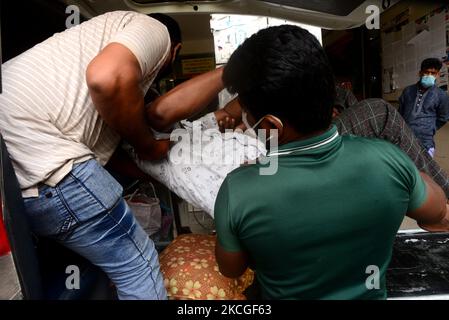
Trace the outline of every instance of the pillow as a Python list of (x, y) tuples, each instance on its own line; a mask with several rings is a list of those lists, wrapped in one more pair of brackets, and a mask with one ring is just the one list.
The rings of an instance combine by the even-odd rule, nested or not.
[(247, 298), (242, 294), (252, 283), (254, 279), (254, 272), (249, 269), (240, 277), (236, 279), (227, 278), (220, 273), (215, 258), (215, 236), (195, 234), (185, 234), (177, 237), (161, 254), (159, 258), (162, 273), (164, 277), (164, 282), (169, 299), (184, 300), (184, 299), (199, 300), (243, 300)]

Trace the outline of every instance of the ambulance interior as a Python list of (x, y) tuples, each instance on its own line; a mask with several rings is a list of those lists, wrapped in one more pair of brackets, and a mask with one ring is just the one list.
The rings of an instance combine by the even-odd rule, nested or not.
[[(447, 53), (449, 49), (449, 6), (437, 1), (422, 2), (410, 0), (367, 1), (361, 0), (330, 1), (284, 0), (209, 0), (205, 1), (139, 0), (63, 0), (57, 1), (31, 0), (25, 9), (21, 1), (3, 1), (1, 11), (1, 29), (2, 61), (7, 61), (56, 33), (64, 30), (68, 18), (79, 8), (81, 22), (110, 11), (121, 10), (132, 10), (143, 13), (158, 12), (168, 14), (181, 25), (183, 45), (172, 74), (158, 83), (161, 94), (191, 78), (225, 64), (233, 51), (250, 35), (268, 26), (289, 23), (297, 24), (307, 29), (319, 39), (329, 57), (335, 72), (337, 84), (350, 89), (359, 100), (375, 97), (384, 99), (396, 107), (403, 88), (417, 81), (417, 69), (408, 67), (406, 59), (408, 47), (405, 40), (407, 25), (422, 29), (422, 23), (430, 26), (435, 16), (444, 23), (444, 27), (435, 31), (443, 44), (434, 51), (447, 59), (442, 71), (440, 87), (448, 91)], [(405, 218), (397, 237), (387, 280), (389, 284), (388, 294), (390, 299), (449, 299), (449, 234), (428, 234), (409, 218)], [(12, 255), (0, 256), (0, 299), (29, 299), (42, 296), (42, 284), (53, 280), (52, 295), (45, 295), (50, 299), (115, 299), (103, 290), (108, 282), (104, 275), (94, 274), (87, 282), (86, 290), (73, 296), (62, 294), (61, 279), (52, 279), (33, 275), (29, 255), (36, 256), (48, 274), (61, 272), (58, 266), (50, 266), (54, 257), (50, 250), (32, 251), (29, 247), (20, 245), (23, 238), (8, 234)], [(161, 252), (178, 234), (192, 233), (215, 234), (214, 222), (210, 215), (188, 203), (155, 180), (147, 181), (118, 177), (129, 197), (139, 193), (153, 194), (152, 184), (161, 209), (154, 228), (150, 235)], [(2, 208), (13, 212), (17, 199), (5, 199), (15, 194), (10, 181), (12, 169), (8, 166), (7, 153), (2, 149)], [(436, 135), (437, 152), (435, 158), (443, 169), (449, 172), (449, 126), (445, 125)], [(223, 93), (197, 118), (216, 109), (227, 96)], [(379, 9), (379, 27), (370, 29), (366, 25), (374, 22), (369, 17)], [(397, 46), (399, 54), (386, 54), (385, 46)], [(20, 226), (12, 228), (6, 231), (20, 230)], [(374, 8), (366, 9), (375, 3)]]

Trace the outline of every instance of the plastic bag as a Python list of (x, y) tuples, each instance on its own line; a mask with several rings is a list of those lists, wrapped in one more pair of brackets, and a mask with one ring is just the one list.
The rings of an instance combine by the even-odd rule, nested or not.
[(133, 212), (135, 217), (146, 233), (150, 236), (158, 232), (161, 228), (161, 223), (162, 215), (161, 211), (160, 202), (157, 196), (153, 185), (150, 183), (152, 191), (154, 196), (151, 197), (143, 193), (138, 188), (133, 194), (124, 197)]

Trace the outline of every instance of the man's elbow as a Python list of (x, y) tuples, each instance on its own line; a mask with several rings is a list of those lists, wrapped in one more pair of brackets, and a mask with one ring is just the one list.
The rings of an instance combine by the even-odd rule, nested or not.
[(215, 254), (220, 273), (227, 277), (232, 278), (236, 278), (242, 275), (246, 270), (248, 266), (245, 257), (244, 259), (241, 255), (237, 255), (232, 253), (224, 253), (223, 249), (217, 244), (215, 250)]
[(120, 82), (124, 80), (110, 70), (98, 67), (95, 63), (91, 63), (87, 68), (86, 73), (86, 83), (92, 98), (95, 100), (101, 100), (110, 98), (117, 94), (120, 90)]
[(238, 268), (240, 269), (234, 268), (225, 268), (219, 264), (219, 269), (220, 273), (226, 277), (231, 278), (236, 278), (240, 277), (244, 273), (247, 268)]
[(175, 116), (172, 111), (176, 108), (171, 107), (169, 102), (164, 99), (164, 97), (161, 97), (149, 105), (146, 112), (147, 120), (151, 127), (155, 130), (162, 132), (168, 130), (176, 121)]
[(426, 221), (418, 221), (421, 223), (441, 223), (445, 218), (447, 214), (447, 201), (446, 197), (440, 196), (435, 206), (434, 210), (435, 214), (433, 218), (434, 219), (429, 220), (427, 219), (423, 219)]
[(447, 214), (447, 209), (448, 199), (447, 199), (445, 194), (441, 187), (438, 186), (438, 194), (439, 199), (438, 204), (439, 204), (438, 208), (439, 216), (439, 220), (441, 221), (445, 219)]
[(117, 83), (112, 79), (108, 79), (105, 77), (94, 75), (96, 76), (87, 76), (86, 80), (90, 96), (93, 102), (96, 109), (100, 114), (100, 115), (106, 119), (113, 119), (113, 118), (117, 121), (115, 112), (111, 112), (110, 104), (103, 102), (111, 100), (118, 91), (117, 87)]

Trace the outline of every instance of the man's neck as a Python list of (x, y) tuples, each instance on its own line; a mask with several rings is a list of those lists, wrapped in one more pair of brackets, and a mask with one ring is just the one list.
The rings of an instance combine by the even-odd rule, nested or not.
[(422, 85), (419, 81), (418, 84), (418, 90), (424, 92), (433, 87), (434, 86), (428, 87), (427, 88), (423, 86)]
[(326, 128), (328, 129), (317, 131), (312, 133), (306, 134), (302, 134), (292, 129), (288, 129), (284, 131), (284, 133), (279, 142), (279, 146), (292, 142), (302, 141), (305, 140), (319, 136), (323, 134), (329, 130), (329, 128)]

